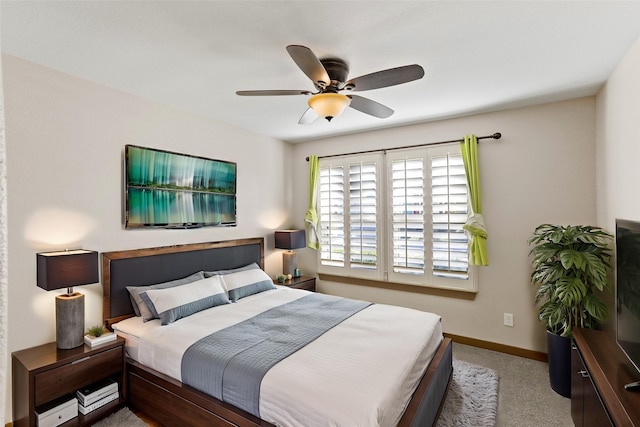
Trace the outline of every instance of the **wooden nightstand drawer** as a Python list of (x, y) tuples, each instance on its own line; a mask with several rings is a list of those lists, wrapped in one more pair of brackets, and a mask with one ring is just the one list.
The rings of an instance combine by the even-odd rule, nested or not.
[(74, 392), (78, 389), (90, 382), (116, 373), (122, 371), (122, 348), (118, 347), (109, 350), (88, 356), (74, 361), (65, 365), (35, 375), (35, 405), (37, 406), (63, 395)]

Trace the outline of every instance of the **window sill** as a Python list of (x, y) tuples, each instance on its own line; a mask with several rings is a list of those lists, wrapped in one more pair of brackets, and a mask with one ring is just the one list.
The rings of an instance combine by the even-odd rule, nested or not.
[(319, 273), (317, 277), (321, 280), (360, 286), (374, 287), (391, 290), (438, 296), (468, 300), (474, 300), (478, 291), (471, 291), (454, 289), (450, 289), (399, 283), (356, 278)]

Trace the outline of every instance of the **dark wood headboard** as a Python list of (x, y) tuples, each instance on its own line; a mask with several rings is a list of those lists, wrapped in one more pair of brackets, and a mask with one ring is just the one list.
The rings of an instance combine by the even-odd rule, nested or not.
[(209, 271), (236, 268), (255, 262), (264, 269), (264, 238), (249, 238), (244, 239), (139, 249), (108, 252), (102, 253), (103, 305), (103, 315), (104, 325), (110, 328), (111, 324), (134, 315), (133, 309), (126, 286), (144, 286), (182, 278), (202, 270)]

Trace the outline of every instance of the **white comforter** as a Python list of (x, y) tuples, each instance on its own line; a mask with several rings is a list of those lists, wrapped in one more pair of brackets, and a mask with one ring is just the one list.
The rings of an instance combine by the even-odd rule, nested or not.
[[(396, 426), (411, 396), (442, 338), (440, 319), (438, 315), (405, 308), (379, 304), (374, 304), (351, 317), (316, 340), (274, 366), (264, 377), (261, 385), (260, 408), (261, 418), (279, 426)], [(211, 333), (249, 318), (267, 309), (305, 296), (307, 292), (278, 286), (278, 289), (243, 298), (236, 303), (214, 307), (162, 327), (158, 319), (145, 323), (137, 316), (115, 324), (114, 329), (126, 338), (132, 350), (130, 354), (141, 363), (181, 381), (181, 361), (183, 353), (192, 343)]]

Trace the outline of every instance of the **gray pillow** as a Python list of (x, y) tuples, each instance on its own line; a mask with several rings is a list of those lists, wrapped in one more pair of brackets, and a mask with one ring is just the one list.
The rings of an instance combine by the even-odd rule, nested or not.
[(265, 272), (260, 269), (248, 269), (228, 274), (222, 275), (226, 289), (229, 295), (229, 298), (233, 303), (242, 298), (272, 289), (277, 289), (272, 280)]
[(254, 263), (233, 269), (222, 270), (210, 271), (204, 271), (204, 274), (206, 278), (211, 277), (215, 275), (222, 275), (231, 274), (237, 272), (249, 270), (254, 269), (260, 269), (259, 265), (258, 264), (254, 262)]
[(160, 319), (162, 325), (166, 325), (184, 317), (186, 317), (203, 310), (223, 304), (230, 304), (220, 276), (212, 276), (212, 277), (180, 286), (162, 289), (148, 290), (139, 294), (156, 318)]
[(200, 271), (184, 278), (158, 284), (143, 286), (128, 286), (126, 287), (130, 295), (131, 301), (137, 316), (141, 316), (145, 322), (156, 318), (143, 300), (140, 294), (149, 290), (164, 289), (194, 282), (205, 278), (204, 273)]

